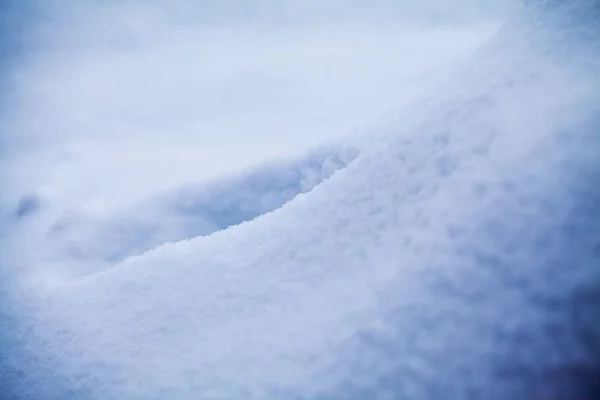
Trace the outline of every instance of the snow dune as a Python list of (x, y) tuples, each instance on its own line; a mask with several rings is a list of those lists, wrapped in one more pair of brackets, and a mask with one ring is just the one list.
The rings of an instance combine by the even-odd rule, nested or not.
[[(322, 148), (296, 160), (272, 162), (239, 175), (187, 186), (158, 195), (106, 215), (98, 216), (74, 212), (68, 213), (46, 223), (23, 224), (22, 232), (16, 235), (17, 240), (25, 237), (40, 250), (35, 255), (27, 257), (33, 270), (30, 275), (36, 276), (40, 284), (48, 284), (47, 278), (53, 275), (63, 281), (104, 269), (128, 257), (143, 253), (165, 243), (206, 235), (252, 219), (278, 208), (301, 193), (307, 192), (355, 159), (358, 153), (356, 148), (343, 146), (332, 148)], [(22, 203), (21, 208), (25, 209), (28, 203)], [(18, 240), (12, 247), (20, 247)]]
[[(196, 3), (121, 1), (117, 3), (57, 1), (25, 3), (15, 7), (23, 16), (13, 44), (8, 29), (5, 42), (22, 50), (2, 68), (7, 87), (1, 112), (0, 179), (6, 190), (0, 193), (0, 220), (4, 260), (10, 274), (35, 281), (38, 287), (55, 286), (77, 276), (99, 270), (164, 243), (206, 234), (273, 210), (339, 168), (361, 151), (374, 146), (381, 137), (365, 126), (397, 126), (386, 122), (445, 80), (493, 31), (512, 6), (476, 5), (473, 0), (451, 10), (439, 8), (431, 1), (396, 4), (391, 1), (256, 1), (251, 6), (239, 1), (206, 1)], [(341, 137), (354, 130), (364, 132), (351, 139)]]
[[(414, 114), (416, 122), (397, 130), (392, 138), (336, 164), (302, 187), (304, 176), (283, 177), (283, 187), (292, 184), (295, 197), (278, 190), (269, 206), (253, 204), (246, 211), (243, 195), (225, 221), (216, 218), (222, 210), (207, 211), (215, 230), (253, 217), (276, 204), (284, 206), (254, 219), (202, 237), (167, 244), (103, 270), (74, 280), (29, 303), (31, 323), (26, 341), (29, 361), (20, 360), (27, 375), (15, 387), (26, 398), (127, 399), (461, 399), (465, 398), (512, 399), (596, 398), (599, 367), (597, 313), (600, 220), (597, 209), (600, 200), (600, 18), (597, 1), (582, 0), (558, 3), (535, 2), (507, 24), (472, 57), (466, 68)], [(265, 199), (259, 180), (256, 199)], [(163, 204), (186, 208), (179, 200)]]

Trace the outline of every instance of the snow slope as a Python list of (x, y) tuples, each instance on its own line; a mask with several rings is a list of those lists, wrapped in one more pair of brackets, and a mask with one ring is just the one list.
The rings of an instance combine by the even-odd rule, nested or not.
[[(13, 225), (10, 236), (3, 241), (5, 254), (11, 254), (7, 259), (16, 260), (12, 268), (17, 268), (22, 279), (41, 288), (56, 285), (77, 277), (104, 269), (132, 255), (138, 255), (162, 244), (205, 235), (254, 218), (278, 208), (301, 193), (307, 192), (357, 157), (359, 150), (353, 147), (339, 146), (315, 150), (300, 159), (267, 163), (250, 171), (226, 178), (181, 187), (108, 213), (86, 213), (76, 209), (56, 214), (39, 209), (49, 207), (36, 197), (23, 197), (18, 207), (5, 217), (5, 225)], [(27, 249), (32, 246), (37, 250), (33, 253)]]
[(394, 140), (366, 152), (308, 193), (301, 194), (276, 211), (205, 237), (169, 244), (57, 288), (41, 300), (31, 299), (33, 326), (27, 338), (28, 361), (20, 360), (26, 373), (14, 390), (25, 398), (128, 399), (421, 399), (452, 398), (518, 399), (591, 398), (598, 395), (598, 331), (594, 324), (598, 297), (600, 173), (600, 27), (597, 1), (579, 0), (539, 8), (534, 5), (505, 26), (475, 55), (464, 71), (417, 114), (421, 122), (397, 132)]
[[(366, 123), (380, 122), (383, 116), (394, 113), (441, 82), (492, 33), (511, 5), (487, 18), (457, 23), (465, 14), (458, 7), (433, 25), (424, 20), (435, 6), (435, 1), (393, 3), (362, 1), (343, 4), (337, 0), (315, 1), (217, 1), (185, 2), (128, 0), (115, 2), (84, 2), (61, 0), (23, 2), (15, 0), (0, 10), (6, 53), (0, 68), (3, 87), (0, 111), (0, 186), (0, 236), (3, 262), (12, 275), (26, 275), (42, 285), (55, 285), (74, 276), (95, 271), (163, 243), (205, 234), (277, 208), (299, 192), (309, 189), (310, 175), (320, 176), (321, 160), (326, 173), (344, 157), (336, 144), (307, 155), (308, 148), (322, 145)], [(344, 143), (345, 148), (371, 147), (375, 139), (369, 129), (362, 144)], [(486, 5), (463, 4), (475, 14), (485, 13)], [(417, 28), (406, 22), (408, 14), (421, 23)], [(228, 202), (232, 208), (225, 210), (221, 202)]]
[[(496, 21), (456, 25), (428, 24), (416, 28), (394, 21), (409, 2), (392, 13), (372, 5), (371, 18), (361, 17), (373, 2), (361, 1), (344, 8), (339, 0), (265, 1), (256, 2), (205, 0), (196, 3), (161, 1), (80, 2), (68, 0), (33, 1), (13, 8), (41, 8), (39, 21), (30, 16), (32, 27), (16, 32), (14, 42), (24, 42), (21, 53), (0, 64), (6, 87), (2, 94), (1, 124), (2, 184), (13, 189), (1, 195), (0, 200), (15, 203), (15, 197), (34, 195), (41, 197), (46, 208), (50, 202), (71, 207), (115, 208), (183, 184), (240, 172), (266, 160), (302, 155), (307, 149), (393, 111), (444, 75), (493, 32)], [(289, 23), (264, 22), (260, 16), (297, 18), (304, 6), (320, 23), (299, 26)], [(329, 15), (334, 11), (351, 14), (341, 22)], [(421, 16), (430, 10), (436, 1), (428, 0), (423, 10)], [(235, 14), (245, 8), (252, 12), (244, 18)], [(213, 25), (202, 20), (214, 14)]]

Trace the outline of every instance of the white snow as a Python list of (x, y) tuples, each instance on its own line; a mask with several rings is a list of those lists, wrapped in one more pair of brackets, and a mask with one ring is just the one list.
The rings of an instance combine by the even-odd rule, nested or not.
[[(163, 243), (206, 234), (275, 209), (349, 161), (348, 155), (373, 147), (384, 135), (382, 127), (395, 132), (398, 118), (410, 116), (404, 109), (436, 88), (497, 28), (503, 16), (509, 14), (515, 3), (497, 6), (465, 4), (432, 23), (434, 3), (394, 6), (389, 2), (357, 2), (348, 8), (331, 0), (327, 2), (257, 3), (248, 8), (211, 2), (187, 8), (173, 3), (127, 1), (116, 3), (49, 2), (37, 5), (40, 20), (20, 34), (28, 48), (7, 67), (6, 81), (10, 84), (1, 118), (3, 130), (2, 185), (10, 189), (0, 194), (0, 219), (5, 231), (3, 246), (11, 271), (42, 287), (54, 286), (75, 277), (98, 270)], [(196, 213), (187, 211), (183, 201), (198, 205)], [(223, 217), (223, 202), (233, 208)]]
[[(2, 246), (11, 269), (42, 286), (54, 286), (75, 276), (98, 270), (163, 243), (205, 234), (270, 211), (318, 182), (305, 174), (321, 175), (318, 158), (347, 160), (345, 154), (372, 147), (379, 140), (370, 126), (394, 126), (399, 111), (436, 88), (496, 29), (502, 16), (512, 11), (509, 3), (499, 12), (492, 7), (464, 5), (471, 12), (445, 11), (442, 21), (428, 22), (433, 3), (395, 7), (389, 2), (356, 2), (351, 8), (331, 0), (322, 2), (261, 2), (247, 8), (237, 3), (209, 2), (188, 8), (169, 2), (80, 3), (59, 1), (40, 4), (41, 22), (22, 33), (30, 47), (10, 64), (5, 80), (11, 84), (2, 116), (2, 187), (11, 188), (0, 195), (0, 221), (8, 232)], [(249, 209), (219, 217), (224, 202)], [(179, 201), (191, 202), (211, 209), (189, 214)], [(288, 188), (277, 188), (288, 179)]]
[[(249, 174), (154, 198), (138, 209), (124, 209), (123, 215), (75, 229), (76, 247), (93, 254), (90, 258), (124, 260), (112, 266), (78, 272), (52, 289), (28, 296), (22, 323), (30, 329), (17, 359), (26, 375), (15, 384), (24, 397), (118, 399), (433, 399), (438, 398), (535, 399), (585, 385), (570, 370), (596, 361), (579, 334), (581, 327), (571, 321), (573, 300), (598, 278), (600, 226), (596, 208), (600, 201), (600, 90), (600, 34), (593, 1), (581, 1), (538, 12), (531, 9), (508, 21), (490, 41), (473, 54), (466, 66), (388, 135), (370, 146), (349, 146), (310, 155), (295, 163), (274, 165)], [(122, 244), (118, 224), (135, 229), (130, 240), (141, 240), (140, 245)], [(157, 237), (138, 237), (155, 231), (152, 224), (159, 226)], [(65, 250), (60, 243), (56, 255), (63, 260)], [(165, 240), (178, 240), (149, 250)], [(34, 205), (24, 202), (22, 213)]]

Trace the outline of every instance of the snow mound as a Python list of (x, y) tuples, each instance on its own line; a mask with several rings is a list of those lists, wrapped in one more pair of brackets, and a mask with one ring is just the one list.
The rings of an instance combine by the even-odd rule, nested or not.
[[(99, 271), (133, 255), (139, 255), (162, 244), (206, 235), (255, 218), (278, 208), (298, 195), (309, 191), (352, 161), (360, 151), (352, 147), (341, 146), (315, 150), (302, 159), (268, 163), (247, 173), (177, 189), (125, 208), (116, 213), (98, 216), (76, 212), (66, 213), (46, 223), (34, 222), (22, 229), (29, 229), (26, 237), (35, 238), (34, 244), (40, 250), (27, 260), (29, 264), (40, 269), (50, 269), (55, 274), (62, 268), (71, 278)], [(21, 218), (27, 217), (36, 201), (26, 196), (13, 212)], [(36, 236), (32, 230), (39, 231)]]
[(48, 398), (107, 399), (399, 399), (471, 398), (504, 399), (592, 398), (598, 394), (598, 333), (593, 299), (598, 297), (600, 173), (600, 25), (595, 1), (574, 1), (524, 13), (506, 25), (473, 59), (467, 69), (424, 111), (421, 124), (398, 133), (392, 144), (367, 152), (308, 193), (301, 194), (276, 211), (205, 237), (169, 244), (62, 287), (36, 305), (34, 334), (27, 347), (32, 353), (21, 393), (46, 393)]

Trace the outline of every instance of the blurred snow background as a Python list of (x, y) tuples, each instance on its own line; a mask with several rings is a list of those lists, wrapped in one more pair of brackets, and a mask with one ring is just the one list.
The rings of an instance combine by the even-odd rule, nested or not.
[[(3, 65), (4, 92), (0, 119), (2, 140), (2, 185), (5, 189), (0, 197), (2, 225), (11, 233), (6, 241), (6, 256), (18, 270), (42, 267), (46, 270), (69, 269), (70, 273), (83, 273), (70, 265), (94, 269), (165, 242), (203, 234), (274, 209), (346, 163), (364, 146), (372, 146), (387, 120), (395, 123), (400, 111), (443, 82), (519, 5), (519, 1), (245, 1), (166, 2), (166, 1), (77, 2), (78, 1), (15, 2), (3, 8), (5, 61)], [(205, 183), (227, 177), (235, 191), (236, 207), (252, 210), (226, 217), (227, 223), (215, 222), (214, 212), (201, 224), (194, 213), (179, 211), (182, 202), (203, 203), (212, 191)], [(299, 188), (264, 199), (264, 189), (237, 188), (252, 167), (275, 162), (260, 182), (268, 187), (272, 173), (297, 165), (291, 184)], [(312, 156), (308, 170), (301, 161), (309, 148), (322, 155)], [(314, 157), (330, 164), (324, 170)], [(222, 193), (216, 203), (227, 202)]]

